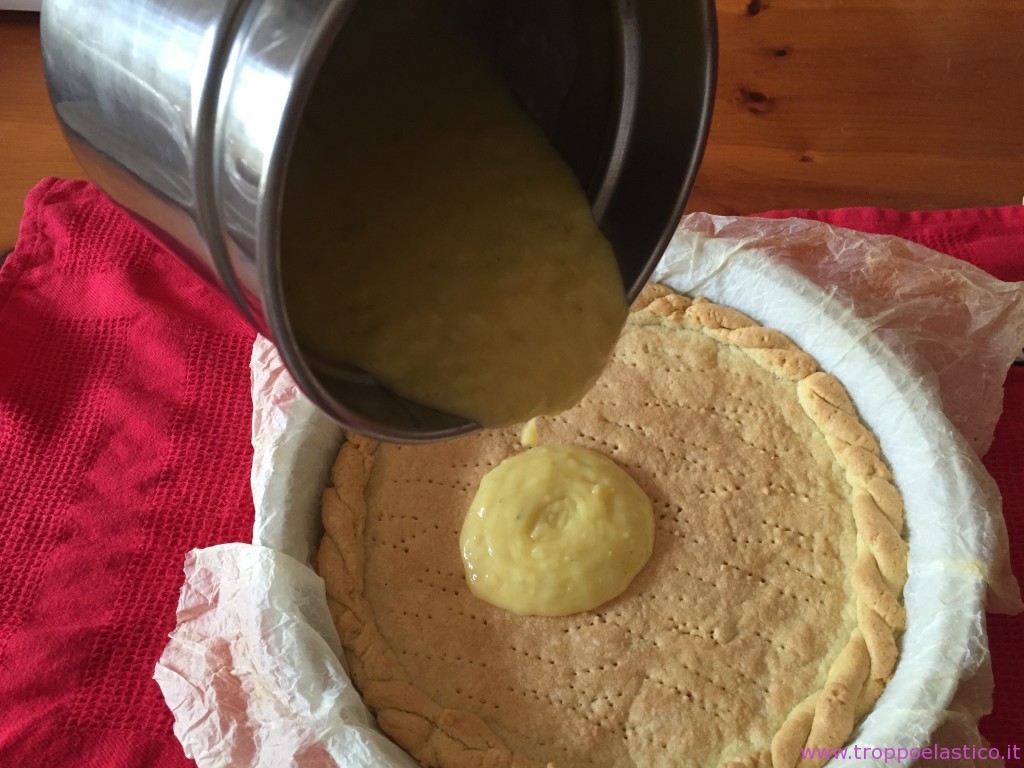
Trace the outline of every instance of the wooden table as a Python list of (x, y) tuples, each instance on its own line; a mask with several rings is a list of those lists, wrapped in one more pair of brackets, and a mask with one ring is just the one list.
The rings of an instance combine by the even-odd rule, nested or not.
[[(689, 208), (740, 214), (775, 208), (874, 205), (908, 209), (1020, 204), (1024, 186), (1024, 1), (1012, 0), (719, 0), (720, 76), (711, 137)], [(48, 175), (79, 176), (82, 172), (66, 147), (50, 110), (42, 77), (36, 14), (0, 13), (0, 251), (14, 244), (23, 196), (38, 179)]]
[(0, 12), (0, 253), (12, 247), (15, 242), (25, 194), (39, 179), (48, 176), (82, 177), (83, 173), (64, 141), (51, 109), (44, 83), (39, 45), (38, 14), (23, 12)]
[(718, 0), (720, 35), (720, 77), (709, 146), (691, 202), (692, 209), (739, 214), (774, 208), (818, 208), (862, 205), (920, 209), (1020, 204), (1024, 193), (1024, 3), (1020, 0)]

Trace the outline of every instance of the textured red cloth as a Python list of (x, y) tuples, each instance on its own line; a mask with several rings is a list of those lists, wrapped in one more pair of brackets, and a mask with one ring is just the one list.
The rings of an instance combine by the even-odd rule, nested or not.
[[(157, 246), (89, 184), (48, 179), (29, 195), (17, 248), (0, 270), (0, 766), (172, 767), (190, 765), (172, 733), (172, 720), (150, 675), (173, 624), (184, 555), (190, 548), (251, 539), (249, 355), (253, 334), (234, 314), (228, 303)], [(971, 260), (1005, 279), (1024, 279), (1024, 213), (1019, 209), (908, 215), (870, 209), (805, 215), (868, 231), (892, 232)], [(1003, 489), (1019, 574), (1024, 572), (1024, 483), (1019, 469), (1024, 458), (1024, 370), (1016, 369), (1007, 384), (1007, 407), (987, 462)], [(1022, 620), (997, 618), (992, 621), (998, 711), (983, 723), (994, 743), (1018, 740), (1024, 672), (1019, 642)]]
[(30, 192), (17, 246), (0, 270), (0, 765), (21, 767), (193, 766), (172, 734), (172, 718), (151, 675), (174, 622), (185, 553), (192, 548), (227, 541), (252, 541), (253, 506), (249, 486), (251, 405), (248, 364), (253, 334), (218, 295), (154, 243), (89, 184), (47, 179)]

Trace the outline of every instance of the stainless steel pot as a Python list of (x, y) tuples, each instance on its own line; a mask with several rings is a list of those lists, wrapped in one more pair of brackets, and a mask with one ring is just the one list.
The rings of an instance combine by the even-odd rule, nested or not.
[[(314, 370), (290, 331), (280, 280), (279, 229), (290, 151), (320, 67), (356, 0), (44, 0), (41, 27), (45, 72), (55, 112), (72, 150), (90, 177), (157, 239), (229, 294), (252, 325), (275, 342), (296, 382), (317, 405), (347, 428), (383, 439), (418, 443), (471, 432), (477, 425), (397, 398), (360, 372)], [(519, 99), (573, 168), (589, 196), (597, 222), (615, 249), (629, 297), (636, 296), (669, 240), (694, 181), (708, 131), (715, 84), (716, 42), (714, 0), (454, 0)]]

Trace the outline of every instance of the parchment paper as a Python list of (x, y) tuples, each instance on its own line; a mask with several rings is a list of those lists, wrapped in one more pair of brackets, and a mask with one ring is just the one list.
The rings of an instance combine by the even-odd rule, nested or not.
[[(976, 721), (991, 707), (991, 683), (983, 610), (1020, 611), (1020, 590), (1009, 571), (1005, 530), (997, 489), (977, 458), (991, 442), (1007, 368), (1024, 344), (1024, 287), (1001, 282), (959, 261), (892, 237), (865, 235), (814, 222), (720, 217), (696, 214), (685, 217), (654, 277), (679, 290), (727, 304), (785, 333), (843, 381), (868, 425), (876, 432), (906, 499), (911, 573), (904, 593), (909, 616), (900, 663), (881, 700), (850, 739), (858, 745), (908, 749), (928, 745), (936, 728), (961, 743), (981, 743)], [(258, 338), (253, 350), (253, 489), (257, 512), (253, 542), (193, 551), (187, 558), (177, 626), (154, 674), (175, 717), (175, 733), (199, 766), (413, 766), (412, 760), (376, 731), (339, 658), (339, 642), (328, 613), (323, 584), (308, 565), (319, 538), (319, 497), (341, 438), (339, 429), (299, 394), (269, 342)], [(906, 766), (909, 760), (860, 760), (844, 764)]]

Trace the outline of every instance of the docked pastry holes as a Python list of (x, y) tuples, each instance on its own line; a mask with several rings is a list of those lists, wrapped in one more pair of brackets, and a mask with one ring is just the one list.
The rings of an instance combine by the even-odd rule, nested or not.
[(654, 288), (631, 315), (610, 366), (595, 389), (573, 411), (539, 421), (541, 443), (576, 443), (604, 452), (631, 474), (653, 501), (657, 525), (654, 555), (623, 595), (589, 614), (557, 618), (515, 616), (478, 601), (466, 590), (459, 567), (458, 528), (468, 503), (467, 491), (489, 467), (521, 449), (516, 428), (486, 432), (434, 446), (398, 447), (351, 436), (339, 455), (322, 509), (326, 529), (318, 564), (355, 682), (386, 732), (425, 765), (545, 766), (796, 766), (802, 746), (840, 746), (880, 694), (896, 663), (896, 639), (905, 619), (900, 597), (907, 570), (901, 503), (873, 437), (860, 423), (842, 387), (781, 335), (758, 327), (740, 313)]

